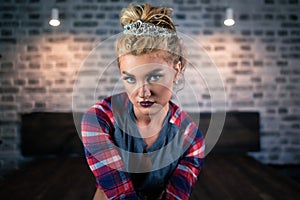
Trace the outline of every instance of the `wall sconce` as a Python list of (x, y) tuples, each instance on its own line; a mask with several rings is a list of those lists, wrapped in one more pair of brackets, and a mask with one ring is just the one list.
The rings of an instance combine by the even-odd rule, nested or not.
[(50, 25), (53, 26), (58, 26), (60, 25), (59, 14), (59, 10), (56, 8), (52, 8), (51, 13), (51, 18), (49, 22)]
[(226, 19), (224, 21), (224, 25), (229, 26), (233, 26), (235, 23), (233, 9), (231, 8), (227, 8), (226, 11)]

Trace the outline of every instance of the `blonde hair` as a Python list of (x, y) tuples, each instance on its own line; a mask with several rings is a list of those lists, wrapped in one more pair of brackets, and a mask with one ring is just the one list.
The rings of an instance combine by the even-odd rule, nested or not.
[[(160, 54), (167, 62), (171, 62), (171, 61), (175, 64), (181, 61), (181, 71), (183, 72), (185, 68), (186, 61), (184, 58), (184, 49), (180, 38), (176, 35), (168, 37), (160, 36), (156, 37), (150, 36), (139, 36), (135, 35), (123, 34), (117, 39), (115, 47), (117, 56), (118, 58), (123, 55), (129, 54), (136, 55), (141, 55), (158, 51), (163, 51), (166, 53)], [(135, 6), (131, 5), (121, 10), (120, 24), (123, 28), (127, 24), (136, 22), (137, 20), (157, 26), (170, 29), (176, 32), (176, 29), (171, 17), (172, 13), (172, 9), (164, 7), (154, 7), (147, 3)]]

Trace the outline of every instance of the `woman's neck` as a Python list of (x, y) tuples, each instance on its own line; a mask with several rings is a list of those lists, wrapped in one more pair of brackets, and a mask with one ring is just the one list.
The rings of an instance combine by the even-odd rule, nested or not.
[(140, 132), (142, 137), (144, 138), (148, 138), (153, 136), (159, 133), (162, 127), (166, 116), (167, 116), (169, 105), (168, 105), (162, 109), (157, 113), (154, 115), (143, 115), (141, 116), (137, 115), (136, 118), (136, 123)]
[(133, 108), (136, 119), (137, 124), (143, 125), (146, 126), (153, 122), (165, 121), (164, 120), (168, 112), (169, 108), (169, 104), (168, 104), (163, 107), (157, 113), (153, 114), (142, 114), (142, 113), (137, 110), (139, 109)]

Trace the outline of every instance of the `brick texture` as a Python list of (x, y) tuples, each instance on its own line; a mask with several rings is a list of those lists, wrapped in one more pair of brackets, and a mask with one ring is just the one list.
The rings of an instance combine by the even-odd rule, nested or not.
[[(300, 85), (300, 0), (289, 1), (285, 0), (264, 1), (260, 0), (232, 1), (209, 0), (187, 1), (175, 0), (163, 2), (174, 9), (174, 18), (178, 31), (188, 35), (202, 46), (202, 57), (197, 56), (197, 48), (191, 43), (187, 45), (191, 63), (202, 66), (199, 69), (204, 77), (196, 76), (191, 67), (186, 72), (189, 82), (197, 91), (193, 91), (188, 87), (179, 93), (181, 105), (188, 110), (195, 110), (195, 102), (191, 100), (191, 94), (197, 96), (200, 110), (218, 110), (218, 107), (212, 108), (210, 91), (226, 90), (226, 110), (259, 111), (261, 118), (261, 152), (249, 153), (257, 159), (265, 163), (282, 164), (300, 163), (300, 97), (299, 93)], [(60, 112), (83, 111), (97, 100), (122, 89), (114, 56), (113, 46), (102, 46), (91, 52), (99, 43), (122, 31), (118, 24), (119, 10), (131, 1), (93, 0), (73, 0), (26, 1), (16, 0), (14, 1), (3, 1), (0, 6), (0, 169), (16, 168), (23, 158), (20, 151), (20, 114), (38, 111)], [(222, 22), (225, 16), (225, 10), (228, 5), (235, 10), (236, 25), (232, 27), (225, 27)], [(53, 4), (60, 10), (61, 27), (50, 27), (48, 22)], [(215, 83), (213, 67), (217, 69), (224, 84), (224, 88)], [(72, 96), (76, 101), (72, 109)]]

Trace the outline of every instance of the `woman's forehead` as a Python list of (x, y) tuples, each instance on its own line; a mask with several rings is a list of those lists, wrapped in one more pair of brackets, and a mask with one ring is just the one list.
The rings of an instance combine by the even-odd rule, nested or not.
[(119, 60), (120, 68), (122, 69), (127, 68), (125, 69), (135, 68), (144, 65), (148, 65), (148, 67), (154, 66), (152, 67), (161, 66), (171, 67), (171, 62), (168, 62), (166, 58), (166, 54), (164, 52), (158, 51), (160, 52), (146, 53), (148, 54), (137, 55), (127, 54), (120, 57)]

